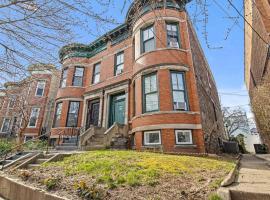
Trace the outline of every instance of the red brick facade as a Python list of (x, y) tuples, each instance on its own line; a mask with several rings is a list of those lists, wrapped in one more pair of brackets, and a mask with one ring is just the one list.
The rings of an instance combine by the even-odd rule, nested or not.
[[(0, 135), (12, 134), (14, 135), (20, 133), (23, 138), (25, 136), (30, 137), (34, 137), (38, 136), (41, 132), (42, 128), (46, 128), (46, 132), (50, 131), (52, 125), (51, 123), (53, 116), (54, 102), (58, 85), (59, 85), (59, 78), (60, 74), (54, 67), (50, 65), (45, 67), (36, 65), (29, 68), (30, 73), (29, 77), (20, 82), (5, 83), (6, 89), (1, 92), (3, 102), (2, 107), (0, 107), (0, 129)], [(31, 117), (31, 113), (34, 108), (39, 109), (35, 125), (30, 127), (29, 122)], [(37, 95), (37, 85), (39, 81), (45, 82), (43, 89), (42, 95)], [(3, 132), (2, 133), (3, 123), (5, 119), (11, 119), (8, 125), (8, 129)], [(10, 103), (12, 100), (11, 96), (15, 99), (14, 106), (10, 107)]]
[[(68, 70), (67, 75), (66, 86), (57, 91), (56, 103), (62, 103), (61, 115), (58, 126), (52, 129), (52, 137), (56, 138), (60, 131), (67, 129), (67, 119), (70, 101), (79, 101), (80, 105), (77, 120), (77, 127), (85, 127), (90, 113), (88, 107), (92, 100), (99, 101), (98, 125), (108, 129), (110, 126), (112, 99), (115, 94), (125, 94), (125, 101), (124, 124), (128, 125), (130, 136), (134, 136), (134, 147), (139, 150), (146, 148), (159, 148), (167, 152), (184, 152), (203, 153), (207, 151), (218, 152), (219, 148), (217, 138), (224, 139), (222, 121), (218, 96), (214, 81), (208, 66), (197, 39), (195, 33), (184, 9), (165, 6), (156, 10), (151, 10), (141, 15), (130, 23), (130, 19), (134, 19), (134, 4), (129, 11), (126, 23), (95, 42), (89, 46), (76, 44), (66, 46), (60, 52), (63, 68)], [(143, 78), (152, 73), (156, 74), (158, 105), (158, 111), (145, 112)], [(172, 72), (183, 73), (187, 110), (174, 110), (172, 83)], [(154, 49), (142, 54), (142, 30), (150, 25), (154, 28)], [(167, 22), (177, 24), (179, 36), (180, 48), (167, 47), (168, 41), (166, 27)], [(176, 130), (187, 130), (192, 132), (191, 144), (176, 144)], [(144, 134), (149, 131), (160, 131), (159, 145), (147, 145), (144, 140)], [(124, 69), (122, 74), (115, 76), (114, 72), (116, 60), (116, 54), (124, 51)], [(83, 82), (81, 87), (73, 86), (74, 70), (77, 66), (84, 67)], [(206, 99), (201, 100), (201, 88), (199, 88), (199, 77), (208, 84), (204, 86), (209, 91), (213, 91), (205, 95)], [(92, 84), (95, 71), (94, 67), (96, 63), (100, 63), (100, 81), (96, 84)], [(202, 107), (209, 102), (214, 105), (215, 111), (201, 115)], [(214, 148), (207, 148), (205, 135), (216, 135), (215, 140), (210, 141), (210, 145)], [(196, 62), (194, 52), (199, 55), (203, 62)], [(208, 75), (200, 75), (201, 70), (206, 71)], [(93, 53), (94, 49), (103, 49), (99, 52)], [(206, 119), (210, 119), (210, 124), (205, 123)], [(119, 36), (124, 38), (116, 42)], [(128, 34), (125, 38), (123, 31)], [(202, 64), (205, 68), (196, 65)]]

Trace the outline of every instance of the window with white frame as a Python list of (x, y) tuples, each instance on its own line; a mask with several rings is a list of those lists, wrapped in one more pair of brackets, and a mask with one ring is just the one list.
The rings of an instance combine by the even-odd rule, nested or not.
[(142, 48), (142, 53), (143, 53), (147, 52), (152, 51), (155, 49), (155, 45), (154, 28), (153, 26), (154, 25), (150, 26), (142, 30), (141, 34)]
[(166, 23), (167, 35), (167, 46), (169, 47), (178, 48), (180, 47), (180, 43), (179, 38), (180, 38), (178, 28), (178, 24), (174, 23)]
[(121, 52), (116, 54), (115, 57), (115, 74), (116, 76), (122, 73), (123, 73), (124, 65), (124, 51)]
[(175, 132), (176, 140), (176, 144), (182, 145), (185, 144), (193, 144), (192, 133), (192, 131), (190, 130), (176, 130)]
[(36, 126), (39, 115), (40, 108), (32, 108), (30, 117), (28, 127), (33, 128), (37, 127)]
[(4, 118), (1, 130), (2, 133), (5, 133), (9, 131), (10, 125), (10, 119), (8, 118)]
[(62, 75), (60, 85), (61, 89), (62, 88), (66, 87), (67, 81), (67, 74), (68, 70), (66, 67), (64, 70), (63, 68)]
[(94, 65), (93, 73), (93, 77), (92, 82), (94, 84), (98, 83), (100, 80), (100, 69), (101, 63), (98, 63)]
[(37, 83), (36, 94), (34, 95), (39, 96), (43, 96), (46, 83), (45, 81), (38, 81)]
[(84, 71), (84, 67), (75, 67), (75, 69), (73, 79), (73, 86), (83, 86), (83, 81)]
[(174, 110), (188, 110), (188, 106), (187, 99), (186, 91), (184, 77), (184, 73), (180, 72), (171, 72), (172, 91), (173, 95), (173, 104)]
[(161, 135), (160, 131), (147, 131), (145, 132), (144, 133), (144, 145), (160, 145), (161, 143)]
[(158, 111), (159, 109), (159, 102), (157, 86), (157, 76), (155, 72), (154, 74), (146, 75), (143, 78), (143, 108), (144, 112), (149, 112)]

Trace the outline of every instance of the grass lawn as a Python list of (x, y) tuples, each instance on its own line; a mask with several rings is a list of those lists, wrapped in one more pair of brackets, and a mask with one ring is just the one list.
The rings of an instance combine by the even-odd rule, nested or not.
[(216, 189), (224, 178), (234, 166), (234, 160), (217, 159), (201, 157), (181, 156), (142, 152), (128, 151), (92, 151), (85, 153), (71, 156), (60, 162), (51, 163), (44, 165), (40, 168), (31, 170), (27, 176), (31, 177), (27, 180), (36, 183), (41, 187), (45, 187), (73, 199), (81, 199), (90, 197), (98, 199), (207, 199), (210, 194)]

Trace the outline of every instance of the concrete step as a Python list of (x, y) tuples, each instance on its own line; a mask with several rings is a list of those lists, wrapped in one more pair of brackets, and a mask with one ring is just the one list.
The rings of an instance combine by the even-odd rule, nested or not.
[(40, 166), (40, 164), (28, 164), (27, 167), (28, 169), (32, 169)]
[(45, 159), (49, 159), (53, 157), (55, 154), (43, 154), (43, 158)]
[(78, 150), (78, 146), (56, 146), (56, 150), (65, 151), (71, 151)]
[(255, 192), (243, 191), (235, 190), (231, 190), (230, 192), (231, 196), (231, 200), (269, 200), (270, 198), (270, 193), (263, 193)]
[(89, 142), (89, 146), (104, 145), (104, 142), (102, 141), (92, 141), (92, 140)]
[(49, 160), (47, 159), (43, 159), (39, 158), (41, 159), (37, 159), (34, 164), (41, 164)]

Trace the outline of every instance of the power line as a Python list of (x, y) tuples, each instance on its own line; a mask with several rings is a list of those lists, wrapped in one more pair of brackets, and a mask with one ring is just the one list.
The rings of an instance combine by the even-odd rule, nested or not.
[(248, 95), (243, 94), (231, 93), (227, 93), (219, 92), (219, 94), (224, 95), (238, 96), (250, 96)]
[(227, 0), (229, 3), (236, 11), (239, 15), (240, 16), (244, 19), (244, 20), (252, 29), (263, 42), (267, 45), (269, 45), (267, 41), (264, 40), (264, 39), (253, 27), (246, 19), (242, 14), (231, 1), (232, 0)]

